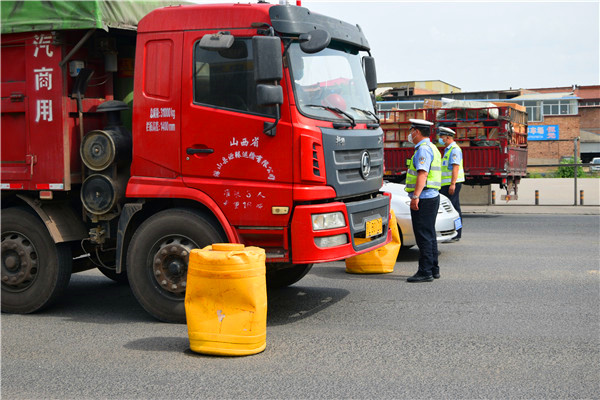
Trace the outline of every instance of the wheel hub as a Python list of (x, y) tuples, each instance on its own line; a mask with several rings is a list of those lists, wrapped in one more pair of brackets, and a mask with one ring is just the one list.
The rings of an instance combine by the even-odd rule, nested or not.
[(33, 282), (37, 273), (37, 251), (30, 241), (25, 237), (16, 233), (9, 233), (2, 237), (1, 250), (2, 256), (1, 277), (2, 285), (13, 290), (22, 290), (28, 288)]
[(19, 265), (19, 257), (13, 254), (11, 254), (6, 256), (5, 262), (6, 268), (10, 271), (14, 271)]
[(159, 243), (158, 248), (153, 259), (153, 274), (160, 287), (171, 293), (178, 294), (185, 294), (187, 274), (187, 267), (189, 258), (189, 254), (195, 245), (185, 238), (170, 238)]
[(182, 272), (185, 267), (185, 265), (180, 261), (182, 260), (176, 259), (178, 260), (174, 260), (168, 265), (169, 273), (172, 275), (181, 275)]

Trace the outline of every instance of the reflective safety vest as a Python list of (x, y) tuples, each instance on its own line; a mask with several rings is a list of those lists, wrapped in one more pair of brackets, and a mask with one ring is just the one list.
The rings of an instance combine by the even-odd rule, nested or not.
[[(430, 142), (427, 142), (423, 145), (427, 145), (432, 151), (434, 156), (427, 178), (425, 188), (439, 190), (441, 187), (441, 155), (437, 147)], [(409, 168), (407, 172), (406, 181), (406, 192), (414, 192), (417, 180), (417, 170), (415, 167), (414, 158), (416, 154), (418, 147), (415, 147), (415, 154), (410, 160)]]
[(454, 142), (449, 146), (448, 146), (442, 159), (442, 168), (441, 166), (442, 175), (441, 186), (447, 186), (451, 184), (452, 174), (452, 164), (450, 164), (450, 156), (454, 148), (458, 150), (461, 154), (461, 160), (459, 164), (459, 169), (458, 176), (456, 181), (457, 183), (466, 181), (465, 180), (464, 170), (463, 166), (462, 151), (458, 145)]

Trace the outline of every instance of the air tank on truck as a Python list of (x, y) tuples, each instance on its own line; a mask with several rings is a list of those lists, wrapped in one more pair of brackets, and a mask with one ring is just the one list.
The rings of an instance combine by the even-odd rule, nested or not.
[(181, 5), (156, 8), (156, 2), (6, 2), (2, 2), (2, 275), (2, 312), (31, 313), (49, 306), (66, 288), (72, 273), (96, 267), (112, 280), (128, 282), (137, 300), (149, 314), (162, 321), (183, 322), (188, 256), (191, 250), (219, 242), (241, 243), (266, 249), (268, 286), (276, 288), (291, 285), (303, 277), (315, 263), (339, 260), (383, 246), (392, 238), (388, 225), (389, 197), (380, 192), (383, 176), (383, 133), (374, 109), (375, 65), (361, 27), (314, 13), (297, 5), (249, 4)]

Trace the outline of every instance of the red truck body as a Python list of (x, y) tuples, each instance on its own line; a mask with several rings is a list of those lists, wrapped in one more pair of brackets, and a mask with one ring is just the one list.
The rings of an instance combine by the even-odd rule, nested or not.
[[(119, 29), (99, 30), (48, 30), (2, 34), (2, 218), (26, 210), (40, 218), (57, 248), (69, 247), (67, 259), (87, 254), (99, 255), (102, 273), (117, 280), (126, 274), (138, 299), (151, 314), (162, 320), (181, 320), (188, 250), (219, 240), (263, 247), (267, 253), (267, 273), (278, 286), (295, 282), (315, 263), (342, 259), (380, 247), (392, 239), (388, 227), (389, 197), (379, 192), (383, 175), (383, 132), (364, 111), (347, 122), (344, 116), (319, 104), (326, 116), (316, 116), (297, 105), (291, 62), (268, 67), (283, 70), (277, 81), (258, 81), (256, 64), (272, 57), (259, 58), (256, 36), (277, 39), (278, 60), (300, 53), (299, 35), (316, 27), (329, 32), (333, 53), (340, 47), (368, 53), (368, 44), (358, 28), (324, 16), (312, 15), (303, 7), (262, 4), (184, 6), (160, 8), (141, 19), (135, 31)], [(32, 312), (47, 304), (20, 307), (17, 292), (22, 289), (35, 291), (38, 280), (29, 269), (21, 271), (12, 264), (31, 262), (16, 254), (2, 269), (3, 311)], [(185, 213), (206, 230), (202, 238), (162, 227)], [(369, 98), (364, 75), (353, 79), (331, 79), (326, 86), (353, 84), (361, 98)], [(261, 85), (272, 91), (279, 88), (283, 101), (258, 105), (256, 97)], [(150, 273), (129, 271), (132, 266), (144, 262), (146, 256)], [(205, 38), (232, 40), (215, 50)], [(380, 222), (380, 230), (366, 231), (374, 219)], [(367, 244), (354, 244), (354, 238), (371, 237)], [(17, 242), (6, 241), (6, 248), (19, 247)], [(142, 285), (135, 281), (155, 275)], [(166, 297), (166, 305), (151, 296)], [(7, 220), (8, 227), (19, 221)]]
[[(504, 105), (495, 107), (469, 108), (430, 108), (424, 109), (379, 111), (385, 135), (385, 177), (390, 180), (403, 180), (407, 170), (407, 162), (414, 153), (414, 147), (407, 142), (409, 119), (413, 118), (429, 120), (435, 124), (432, 131), (431, 142), (437, 143), (437, 128), (443, 126), (453, 129), (456, 133), (455, 141), (462, 148), (465, 176), (465, 184), (478, 185), (497, 183), (514, 191), (520, 179), (526, 175), (527, 157), (527, 121), (525, 111), (514, 105)], [(442, 155), (444, 150), (440, 145)]]

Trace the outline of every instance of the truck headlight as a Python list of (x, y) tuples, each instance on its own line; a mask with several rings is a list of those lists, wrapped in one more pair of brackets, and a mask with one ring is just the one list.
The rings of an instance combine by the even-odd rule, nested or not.
[(312, 220), (313, 230), (317, 231), (322, 230), (337, 228), (345, 227), (346, 225), (344, 215), (342, 212), (332, 212), (334, 213), (314, 214), (312, 216)]
[(318, 237), (314, 238), (315, 245), (320, 248), (328, 248), (343, 245), (348, 243), (348, 240), (346, 234), (340, 234), (338, 235), (322, 237)]

